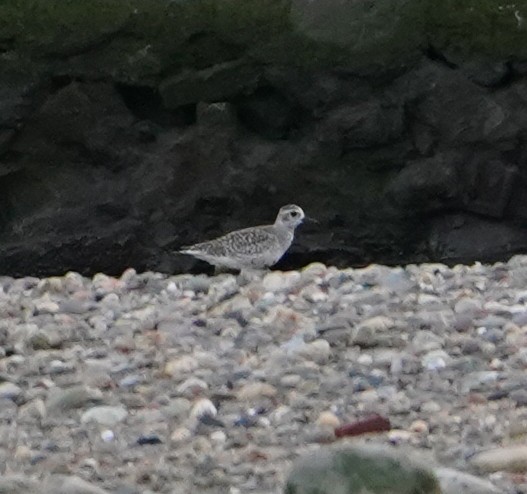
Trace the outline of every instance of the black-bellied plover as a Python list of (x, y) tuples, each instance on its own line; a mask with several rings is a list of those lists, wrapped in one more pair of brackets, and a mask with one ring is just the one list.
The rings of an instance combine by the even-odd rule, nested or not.
[(184, 247), (179, 252), (190, 255), (214, 265), (218, 271), (226, 269), (239, 270), (247, 270), (263, 269), (274, 265), (284, 254), (289, 248), (293, 240), (296, 227), (301, 224), (305, 217), (303, 210), (297, 205), (285, 205), (279, 211), (274, 224), (252, 227), (234, 231), (212, 240)]

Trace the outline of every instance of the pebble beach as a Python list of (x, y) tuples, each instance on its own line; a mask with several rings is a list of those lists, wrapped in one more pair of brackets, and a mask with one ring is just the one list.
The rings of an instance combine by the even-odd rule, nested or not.
[(507, 262), (452, 266), (428, 264), (393, 267), (374, 265), (359, 269), (339, 269), (316, 263), (297, 271), (215, 276), (125, 272), (117, 279), (100, 273), (89, 279), (72, 272), (51, 279), (0, 277), (0, 492), (12, 494), (29, 492), (75, 494), (203, 493), (208, 494), (281, 493), (293, 461), (304, 454), (345, 439), (334, 432), (374, 415), (389, 423), (389, 430), (373, 431), (361, 439), (396, 448), (409, 448), (442, 466), (477, 475), (500, 494), (527, 493), (527, 304), (527, 256), (515, 256)]

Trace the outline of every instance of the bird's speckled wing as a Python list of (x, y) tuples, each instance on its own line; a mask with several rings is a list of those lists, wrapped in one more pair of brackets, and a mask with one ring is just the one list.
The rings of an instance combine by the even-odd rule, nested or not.
[(213, 240), (185, 247), (181, 250), (194, 251), (199, 251), (205, 254), (219, 257), (223, 256), (242, 255), (258, 255), (278, 246), (278, 240), (276, 236), (270, 228), (264, 226), (244, 229), (235, 231)]

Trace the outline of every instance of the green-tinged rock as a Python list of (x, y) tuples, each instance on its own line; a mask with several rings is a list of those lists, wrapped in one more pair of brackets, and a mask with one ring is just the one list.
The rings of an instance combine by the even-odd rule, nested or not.
[(46, 405), (49, 414), (53, 414), (59, 412), (63, 412), (71, 409), (80, 408), (90, 403), (100, 403), (102, 400), (102, 393), (97, 388), (91, 388), (81, 385), (80, 385), (65, 389), (57, 388), (51, 388)]
[(445, 53), (449, 58), (454, 57), (456, 62), (477, 54), (496, 59), (511, 56), (523, 57), (527, 56), (527, 5), (526, 1), (514, 2), (503, 2), (492, 0), (469, 0), (461, 2), (454, 0), (447, 0), (439, 2), (432, 0), (426, 0), (422, 2), (426, 15), (426, 30), (430, 45), (440, 52)]
[(38, 65), (46, 73), (55, 72), (76, 77), (109, 77), (122, 82), (139, 82), (152, 84), (158, 81), (162, 73), (173, 73), (186, 68), (198, 69), (239, 58), (249, 47), (264, 44), (288, 27), (287, 0), (197, 0), (173, 2), (162, 0), (94, 0), (86, 3), (73, 0), (5, 0), (0, 3), (0, 60), (12, 62), (13, 66), (24, 65), (25, 60), (31, 60), (33, 73)]
[(487, 57), (523, 57), (527, 55), (527, 6), (513, 4), (501, 5), (493, 0), (471, 0), (461, 5), (453, 0), (441, 2), (430, 0), (388, 0), (343, 2), (339, 0), (185, 0), (177, 1), (155, 0), (92, 0), (85, 2), (73, 0), (4, 0), (0, 4), (0, 61), (6, 69), (30, 74), (57, 73), (74, 77), (111, 78), (121, 82), (154, 85), (164, 77), (178, 74), (183, 70), (199, 70), (248, 57), (255, 65), (273, 63), (303, 67), (324, 66), (343, 66), (356, 69), (364, 67), (396, 67), (415, 62), (429, 46), (452, 55), (471, 54)]
[(48, 350), (52, 348), (52, 344), (51, 343), (48, 335), (41, 331), (33, 335), (29, 339), (29, 344), (33, 350)]
[(389, 65), (394, 62), (403, 63), (415, 57), (425, 43), (424, 26), (426, 15), (421, 3), (414, 0), (401, 0), (397, 2), (383, 0), (372, 2), (361, 1), (343, 2), (339, 0), (291, 0), (291, 20), (294, 30), (305, 38), (315, 42), (319, 49), (323, 46), (333, 46), (334, 57), (338, 52), (338, 48), (344, 49), (354, 62), (367, 65)]
[(394, 453), (388, 453), (379, 447), (362, 445), (322, 449), (299, 460), (293, 468), (287, 480), (284, 494), (442, 494), (436, 476), (424, 467), (410, 461), (406, 455)]

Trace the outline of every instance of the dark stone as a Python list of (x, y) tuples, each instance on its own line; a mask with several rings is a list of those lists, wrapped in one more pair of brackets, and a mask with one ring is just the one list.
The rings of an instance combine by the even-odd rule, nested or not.
[(481, 351), (481, 349), (480, 344), (478, 340), (472, 338), (468, 338), (468, 339), (464, 341), (461, 347), (461, 350), (464, 355), (468, 355), (475, 354)]
[(154, 434), (149, 434), (151, 435), (144, 435), (140, 436), (137, 440), (137, 444), (142, 446), (145, 445), (155, 445), (160, 444), (163, 442), (162, 441), (158, 436)]
[(167, 108), (176, 108), (190, 103), (223, 101), (245, 92), (249, 92), (257, 87), (260, 72), (260, 68), (238, 61), (222, 63), (200, 71), (183, 72), (162, 81), (159, 87), (160, 93)]
[(431, 233), (427, 240), (430, 257), (439, 261), (446, 261), (450, 263), (466, 262), (467, 259), (490, 260), (501, 258), (507, 259), (514, 254), (522, 251), (525, 241), (525, 228), (520, 225), (516, 226), (490, 219), (464, 214), (446, 214), (431, 221), (429, 226)]
[(527, 59), (522, 59), (524, 60), (515, 60), (511, 62), (511, 68), (513, 72), (514, 73), (518, 75), (523, 75), (527, 74)]
[(253, 92), (250, 95), (238, 97), (235, 104), (240, 122), (252, 131), (264, 137), (272, 139), (279, 139), (286, 138), (291, 130), (299, 127), (300, 113), (299, 109), (275, 89), (271, 87), (262, 87)]
[(6, 73), (0, 80), (0, 128), (16, 130), (26, 117), (31, 113), (32, 107), (32, 101), (35, 96), (38, 83), (38, 79), (19, 77), (13, 74), (10, 78)]
[(512, 71), (510, 65), (505, 62), (493, 63), (473, 61), (465, 66), (462, 66), (462, 71), (466, 73), (468, 79), (481, 86), (490, 88), (495, 87), (499, 87), (508, 82), (512, 76)]
[(397, 104), (381, 101), (368, 101), (354, 105), (342, 105), (327, 114), (326, 118), (320, 124), (316, 132), (317, 137), (321, 142), (330, 143), (341, 148), (344, 152), (353, 149), (359, 149), (385, 145), (402, 137), (404, 129), (403, 114), (403, 108)]
[(497, 157), (490, 157), (481, 153), (478, 157), (467, 160), (461, 171), (464, 176), (464, 194), (465, 210), (489, 217), (502, 218), (509, 203), (518, 178), (518, 168), (506, 163)]
[(486, 0), (476, 9), (455, 14), (442, 2), (409, 0), (344, 3), (332, 0), (248, 0), (154, 3), (147, 0), (80, 2), (58, 8), (55, 1), (35, 3), (6, 0), (0, 4), (0, 56), (0, 273), (7, 275), (51, 275), (76, 270), (89, 275), (100, 270), (115, 275), (131, 265), (139, 270), (208, 272), (210, 266), (174, 253), (180, 246), (213, 237), (233, 229), (273, 221), (280, 206), (296, 202), (320, 223), (302, 225), (293, 246), (276, 268), (296, 268), (316, 260), (340, 266), (429, 261), (491, 261), (527, 250), (527, 82), (524, 78), (527, 43), (518, 37), (514, 15), (490, 37), (480, 27), (493, 19), (495, 8)]
[(408, 163), (394, 178), (387, 187), (387, 192), (399, 206), (413, 214), (424, 214), (449, 210), (461, 204), (461, 195), (463, 191), (460, 183), (458, 169), (460, 168), (459, 157), (437, 153), (434, 157)]
[(520, 407), (524, 407), (527, 406), (527, 391), (524, 389), (518, 389), (513, 391), (509, 394), (509, 398), (515, 402), (516, 406)]
[(438, 134), (438, 138), (452, 145), (458, 144), (485, 143), (498, 142), (513, 138), (519, 129), (514, 120), (509, 117), (510, 110), (491, 92), (475, 84), (460, 74), (443, 71), (439, 80), (434, 81), (416, 107), (414, 117), (430, 126)]
[(335, 71), (309, 70), (292, 67), (270, 66), (265, 69), (265, 79), (271, 87), (275, 88), (283, 95), (305, 111), (310, 113), (317, 118), (323, 118), (327, 111), (341, 104), (358, 104), (365, 101), (372, 100), (374, 93), (371, 82), (367, 79), (354, 74), (340, 75)]

